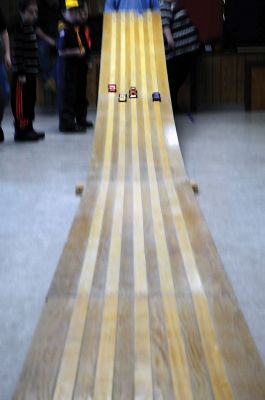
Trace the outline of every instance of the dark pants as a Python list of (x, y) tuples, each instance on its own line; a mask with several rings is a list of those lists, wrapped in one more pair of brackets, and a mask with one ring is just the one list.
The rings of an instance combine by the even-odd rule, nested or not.
[(88, 68), (86, 59), (83, 58), (79, 60), (78, 59), (79, 63), (78, 71), (79, 69), (79, 74), (77, 82), (77, 89), (78, 97), (75, 108), (76, 118), (77, 124), (81, 125), (85, 123), (87, 115), (87, 112), (88, 102), (86, 94), (87, 88), (87, 76)]
[(24, 83), (19, 82), (17, 74), (13, 74), (11, 90), (11, 105), (13, 114), (15, 121), (15, 128), (16, 132), (23, 131), (28, 131), (32, 129), (32, 125), (35, 117), (36, 89), (36, 74), (26, 74), (26, 82)]
[(86, 119), (87, 109), (86, 89), (87, 81), (87, 66), (85, 58), (70, 57), (68, 58), (59, 57), (57, 64), (57, 90), (58, 98), (59, 120), (59, 124), (60, 128), (66, 128), (74, 126), (77, 123), (81, 123)]
[(7, 74), (5, 67), (1, 60), (0, 61), (0, 128), (4, 113), (4, 109), (7, 102), (9, 98), (10, 92)]
[(177, 110), (177, 104), (178, 92), (180, 88), (186, 79), (193, 68), (197, 59), (198, 53), (193, 52), (193, 53), (183, 55), (172, 59), (167, 61), (167, 67), (168, 75), (170, 90), (172, 104), (173, 110)]
[(0, 92), (0, 126), (1, 128), (1, 124), (3, 119), (5, 104), (6, 102), (4, 98), (3, 99), (3, 95), (2, 97)]

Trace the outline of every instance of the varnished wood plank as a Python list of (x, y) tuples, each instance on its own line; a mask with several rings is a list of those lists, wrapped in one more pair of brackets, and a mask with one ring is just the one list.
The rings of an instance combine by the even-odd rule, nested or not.
[(264, 96), (265, 88), (265, 62), (263, 66), (252, 67), (251, 72), (251, 110), (264, 110), (265, 108), (265, 94)]
[[(47, 297), (68, 296), (75, 296), (77, 290), (80, 277), (80, 274), (85, 255), (91, 220), (92, 219), (84, 216), (76, 218), (69, 234), (69, 238), (65, 246), (49, 291)], [(94, 210), (94, 203), (97, 192), (97, 188), (93, 191), (91, 191), (92, 196), (90, 197), (91, 203), (91, 210)]]
[[(134, 285), (135, 297), (134, 306), (135, 328), (135, 361), (134, 386), (135, 398), (153, 399), (153, 394), (151, 356), (150, 331), (149, 324), (148, 288), (147, 279), (147, 270), (144, 243), (143, 207), (142, 203), (140, 167), (139, 138), (137, 101), (132, 101), (131, 106), (132, 151), (132, 157), (133, 163), (132, 167), (133, 181), (133, 250), (134, 272)], [(140, 87), (140, 79), (141, 73), (140, 64), (136, 65), (134, 60), (138, 59), (139, 55), (135, 45), (139, 39), (139, 32), (137, 22), (133, 12), (130, 16), (131, 65), (131, 84)]]
[[(108, 263), (105, 304), (104, 306), (102, 327), (101, 331), (99, 352), (96, 373), (94, 395), (95, 399), (111, 398), (113, 389), (114, 364), (117, 327), (118, 303), (118, 297), (121, 261), (122, 228), (123, 224), (124, 197), (125, 189), (124, 179), (125, 175), (125, 138), (124, 134), (126, 126), (125, 122), (126, 114), (125, 104), (121, 104), (119, 111), (119, 131), (118, 168), (117, 185), (114, 210), (114, 218), (115, 222), (112, 227), (110, 251)], [(120, 14), (118, 20), (120, 27), (121, 52), (122, 56), (120, 60), (121, 64), (120, 81), (122, 90), (125, 86), (125, 46), (126, 42), (124, 34), (125, 28), (125, 14)]]
[(221, 83), (222, 81), (221, 90), (221, 99), (222, 103), (227, 104), (231, 103), (234, 104), (236, 103), (237, 95), (236, 91), (237, 73), (237, 69), (236, 56), (234, 55), (223, 55), (221, 59)]
[(196, 399), (214, 399), (213, 395), (203, 349), (198, 325), (191, 292), (185, 271), (184, 264), (176, 235), (174, 224), (174, 220), (164, 184), (160, 183), (159, 193), (162, 209), (164, 223), (167, 228), (165, 234), (169, 253), (172, 272), (172, 278), (174, 286), (178, 312), (180, 316), (181, 328), (190, 374), (192, 392), (196, 394)]
[(242, 104), (244, 103), (245, 77), (245, 56), (243, 55), (238, 55), (237, 60), (237, 104)]
[[(213, 56), (212, 60), (213, 74), (213, 104), (221, 104), (222, 102), (222, 91), (221, 89), (222, 85), (221, 66), (221, 61), (222, 55), (218, 54)], [(236, 82), (233, 83), (236, 84)]]
[(263, 399), (265, 393), (264, 370), (263, 366), (245, 322), (233, 292), (232, 288), (225, 275), (222, 264), (205, 221), (202, 218), (200, 210), (194, 206), (196, 202), (195, 198), (190, 197), (190, 188), (186, 186), (178, 189), (182, 211), (186, 221), (197, 265), (203, 281), (220, 347), (224, 360), (226, 368), (233, 390), (236, 399), (246, 398), (252, 398)]
[(14, 395), (14, 400), (34, 400), (38, 399), (43, 400), (52, 399), (55, 384), (56, 384), (58, 369), (59, 368), (70, 321), (73, 305), (73, 300), (65, 298), (53, 298), (48, 300), (45, 306), (32, 343), (20, 380)]
[[(110, 246), (111, 229), (113, 222), (113, 216), (115, 192), (115, 186), (110, 184), (106, 201), (107, 207), (106, 207), (103, 221), (102, 232), (97, 259), (96, 267), (92, 286), (85, 327), (82, 342), (82, 347), (80, 353), (80, 357), (73, 398), (82, 400), (84, 398), (93, 397), (95, 377), (95, 372), (99, 347), (99, 343), (100, 333), (104, 303), (104, 296), (106, 283), (107, 267), (107, 263)], [(116, 180), (116, 172), (115, 168), (112, 172), (112, 179)], [(112, 162), (116, 162), (115, 157)]]
[[(134, 369), (135, 365), (134, 358), (134, 298), (133, 247), (132, 243), (133, 231), (132, 217), (133, 211), (133, 203), (132, 192), (133, 188), (132, 179), (132, 137), (130, 129), (132, 122), (130, 107), (126, 107), (126, 124), (123, 122), (120, 127), (120, 133), (125, 138), (124, 145), (120, 148), (124, 150), (125, 162), (125, 175), (123, 221), (122, 229), (120, 278), (118, 298), (117, 329), (113, 386), (113, 391), (112, 398), (118, 400), (123, 398), (134, 400)], [(127, 61), (126, 70), (123, 66), (130, 57), (130, 24), (128, 20), (129, 15), (124, 15), (124, 29), (121, 29), (122, 38), (121, 43), (123, 48), (124, 57), (121, 57), (121, 74), (123, 74), (125, 81), (125, 87), (129, 88), (131, 79), (130, 80), (132, 66)]]

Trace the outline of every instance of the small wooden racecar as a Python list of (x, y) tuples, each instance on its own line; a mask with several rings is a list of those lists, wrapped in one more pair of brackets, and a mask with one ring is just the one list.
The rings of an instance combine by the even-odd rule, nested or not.
[(159, 92), (154, 92), (152, 95), (152, 97), (153, 101), (157, 101), (161, 102), (161, 96)]
[(121, 102), (127, 102), (127, 94), (119, 94), (119, 96), (118, 101)]
[(138, 97), (138, 93), (136, 87), (130, 87), (129, 94), (129, 98), (136, 98)]
[(108, 92), (111, 93), (116, 93), (117, 89), (116, 84), (109, 84), (108, 87)]

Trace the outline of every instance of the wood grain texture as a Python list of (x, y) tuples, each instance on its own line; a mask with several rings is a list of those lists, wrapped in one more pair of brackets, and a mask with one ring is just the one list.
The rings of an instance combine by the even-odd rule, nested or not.
[[(146, 399), (221, 400), (265, 400), (265, 371), (222, 265), (209, 231), (199, 209), (183, 165), (170, 100), (165, 64), (160, 14), (148, 12), (142, 17), (132, 13), (105, 14), (97, 118), (92, 158), (88, 174), (88, 182), (47, 298), (41, 318), (14, 398), (23, 400), (86, 399), (142, 400)], [(138, 99), (130, 99), (125, 103), (118, 102), (118, 92), (127, 94), (131, 85), (138, 88)], [(162, 102), (152, 102), (152, 94), (155, 90), (161, 92)], [(107, 93), (108, 83), (117, 83), (117, 94)], [(220, 71), (220, 61), (211, 63)], [(227, 85), (227, 96), (232, 95)]]
[(265, 108), (265, 62), (263, 66), (261, 66), (253, 67), (251, 73), (251, 110), (264, 110)]

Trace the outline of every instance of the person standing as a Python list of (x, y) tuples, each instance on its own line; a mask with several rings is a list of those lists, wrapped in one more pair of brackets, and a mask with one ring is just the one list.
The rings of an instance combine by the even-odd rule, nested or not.
[(169, 83), (173, 110), (177, 110), (177, 100), (178, 92), (191, 70), (195, 62), (199, 52), (200, 44), (197, 28), (193, 24), (186, 10), (180, 7), (179, 0), (165, 0), (160, 3), (163, 30)]
[(87, 79), (88, 69), (92, 67), (91, 48), (91, 36), (89, 26), (87, 25), (88, 15), (88, 8), (87, 3), (88, 2), (84, 1), (80, 8), (79, 23), (77, 27), (83, 46), (85, 50), (85, 57), (80, 57), (79, 60), (77, 87), (78, 99), (77, 99), (75, 112), (76, 116), (76, 121), (77, 125), (86, 128), (92, 128), (93, 124), (91, 120), (87, 120), (87, 109), (88, 105), (87, 94)]
[(36, 88), (36, 80), (38, 72), (38, 49), (35, 25), (37, 21), (38, 13), (37, 0), (19, 0), (18, 4), (19, 12), (19, 16), (18, 20), (13, 27), (12, 64), (11, 106), (15, 122), (15, 131), (14, 140), (19, 142), (28, 141), (37, 141), (45, 138), (45, 132), (36, 132), (32, 125), (35, 118)]
[(4, 142), (4, 133), (1, 125), (4, 113), (5, 104), (9, 96), (9, 86), (6, 69), (11, 69), (10, 48), (9, 39), (6, 22), (3, 12), (0, 7), (0, 36), (1, 40), (0, 47), (0, 142)]
[(80, 5), (78, 0), (65, 0), (62, 10), (63, 19), (59, 21), (59, 25), (57, 69), (57, 91), (59, 115), (59, 130), (64, 133), (80, 133), (86, 131), (86, 126), (82, 125), (79, 125), (81, 117), (77, 112), (78, 99), (79, 77), (80, 72), (79, 69), (86, 61), (86, 51), (80, 35), (80, 29), (78, 25), (80, 22)]

